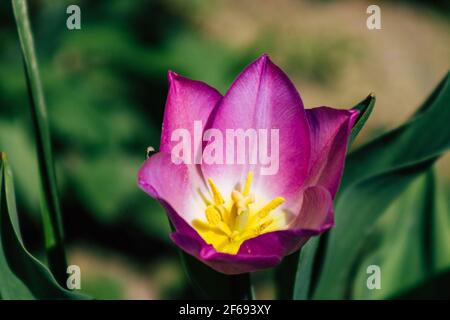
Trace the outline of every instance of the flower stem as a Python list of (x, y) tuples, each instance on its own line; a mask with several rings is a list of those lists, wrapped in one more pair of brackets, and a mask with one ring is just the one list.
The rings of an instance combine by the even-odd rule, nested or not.
[(250, 273), (246, 273), (242, 274), (229, 276), (231, 281), (232, 289), (232, 298), (235, 300), (253, 300), (254, 298), (253, 290), (251, 284)]
[(50, 269), (60, 284), (64, 285), (66, 276), (67, 265), (64, 247), (64, 240), (61, 213), (57, 190), (56, 180), (46, 108), (43, 89), (39, 73), (37, 60), (34, 46), (26, 0), (12, 0), (12, 5), (18, 32), (24, 63), (30, 107), (36, 140), (39, 170), (41, 181), (41, 209), (43, 221), (45, 240), (48, 262)]

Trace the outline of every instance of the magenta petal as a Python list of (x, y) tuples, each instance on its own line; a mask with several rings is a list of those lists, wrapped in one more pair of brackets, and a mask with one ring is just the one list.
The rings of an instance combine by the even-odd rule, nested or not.
[(281, 262), (282, 256), (274, 254), (266, 255), (261, 255), (239, 254), (234, 255), (217, 252), (211, 245), (207, 245), (201, 238), (194, 237), (181, 233), (176, 232), (171, 234), (172, 240), (180, 247), (184, 250), (215, 270), (222, 273), (231, 275), (250, 272), (269, 268), (274, 266)]
[(177, 232), (172, 233), (171, 237), (176, 244), (184, 250), (217, 271), (227, 274), (237, 274), (247, 272), (251, 272), (275, 266), (280, 262), (284, 256), (292, 253), (300, 248), (312, 236), (317, 235), (332, 227), (333, 223), (332, 202), (331, 196), (327, 189), (319, 186), (314, 186), (306, 189), (303, 194), (302, 203), (302, 207), (296, 219), (291, 226), (291, 229), (266, 233), (246, 241), (242, 244), (237, 254), (235, 255), (217, 252), (211, 245), (206, 244), (202, 238), (197, 234), (195, 230), (178, 219), (173, 211), (170, 215), (171, 219), (176, 226)]
[[(282, 246), (278, 246), (275, 251), (267, 251), (261, 254), (239, 253), (235, 255), (217, 252), (212, 245), (207, 244), (201, 237), (168, 203), (161, 201), (175, 229), (171, 236), (176, 245), (191, 255), (195, 257), (207, 265), (219, 272), (227, 274), (236, 274), (250, 272), (265, 269), (276, 265), (282, 260), (283, 254)], [(271, 244), (269, 240), (268, 244)]]
[(311, 230), (320, 233), (332, 227), (334, 223), (333, 216), (333, 203), (331, 194), (327, 189), (321, 186), (312, 186), (305, 189), (302, 194), (302, 206), (294, 221), (290, 224), (290, 229), (297, 230)]
[(225, 95), (212, 115), (211, 128), (219, 129), (224, 135), (227, 129), (267, 129), (270, 137), (270, 129), (279, 129), (279, 157), (278, 170), (271, 175), (261, 175), (260, 165), (237, 164), (214, 165), (202, 164), (202, 170), (206, 177), (212, 177), (225, 193), (229, 193), (236, 183), (244, 181), (248, 171), (253, 170), (255, 174), (254, 185), (262, 185), (271, 196), (282, 196), (286, 198), (297, 193), (307, 177), (310, 154), (310, 143), (308, 123), (301, 99), (296, 89), (285, 73), (278, 67), (272, 63), (267, 55), (264, 55), (248, 66), (238, 77)]
[(200, 212), (204, 211), (203, 203), (200, 197), (198, 190), (204, 190), (205, 186), (203, 181), (197, 169), (194, 165), (176, 164), (172, 161), (170, 154), (159, 152), (145, 161), (138, 173), (138, 183), (141, 188), (151, 196), (164, 204), (166, 203), (172, 207), (183, 219), (189, 222)]
[(181, 248), (201, 261), (217, 271), (227, 274), (237, 274), (261, 270), (272, 267), (280, 263), (285, 255), (287, 255), (299, 249), (310, 237), (319, 233), (317, 230), (308, 230), (284, 230), (267, 233), (248, 240), (242, 244), (238, 253), (234, 255), (230, 254), (217, 252), (212, 246), (205, 243), (198, 235), (191, 232), (175, 232), (171, 234), (172, 240)]
[(201, 121), (201, 135), (211, 112), (222, 97), (218, 91), (202, 82), (188, 79), (178, 75), (173, 72), (169, 72), (169, 91), (166, 103), (162, 130), (160, 151), (170, 153), (175, 143), (171, 141), (171, 136), (173, 131), (179, 128), (187, 129), (194, 138), (194, 121)]
[(358, 115), (358, 110), (342, 110), (325, 107), (310, 109), (306, 111), (311, 132), (311, 156), (310, 175), (306, 185), (321, 185), (329, 190), (333, 198), (337, 191), (343, 171), (345, 156), (349, 139), (353, 125)]
[(319, 186), (307, 187), (302, 196), (302, 205), (300, 211), (295, 219), (290, 225), (288, 230), (284, 230), (267, 233), (245, 241), (241, 246), (238, 254), (244, 254), (265, 255), (274, 254), (281, 257), (290, 254), (299, 249), (312, 236), (317, 235), (327, 230), (332, 227), (334, 223), (333, 219), (332, 200), (331, 196), (327, 189)]
[[(165, 110), (160, 152), (146, 160), (138, 173), (138, 182), (141, 188), (153, 197), (159, 200), (164, 207), (175, 229), (171, 237), (178, 246), (215, 270), (227, 274), (236, 274), (255, 271), (275, 266), (287, 255), (297, 250), (311, 237), (331, 228), (334, 224), (332, 203), (342, 175), (349, 135), (359, 112), (322, 107), (305, 111), (300, 97), (294, 86), (283, 71), (270, 61), (267, 55), (263, 55), (240, 74), (223, 98), (216, 90), (201, 82), (186, 79), (170, 71), (169, 76), (170, 87)], [(281, 196), (287, 200), (279, 209), (291, 214), (286, 230), (269, 232), (247, 240), (241, 245), (237, 254), (218, 253), (213, 246), (207, 243), (191, 225), (193, 219), (203, 219), (206, 205), (200, 196), (209, 194), (204, 178), (212, 178), (222, 194), (228, 197), (239, 182), (243, 183), (250, 169), (254, 174), (251, 192), (263, 200)], [(174, 147), (179, 146), (179, 141), (172, 142), (172, 135), (178, 128), (194, 139), (198, 135), (202, 136), (209, 129), (214, 129), (226, 139), (228, 130), (265, 130), (270, 142), (271, 130), (278, 130), (278, 160), (275, 171), (267, 174), (268, 164), (261, 164), (259, 156), (256, 163), (249, 163), (248, 154), (243, 164), (236, 163), (237, 159), (233, 159), (233, 163), (207, 164), (204, 157), (201, 166), (182, 162), (172, 152)], [(195, 153), (206, 149), (213, 141), (208, 142), (190, 141)], [(229, 151), (224, 140), (223, 153), (225, 160)], [(255, 148), (260, 146), (246, 144), (247, 148)], [(192, 163), (199, 159), (191, 155)], [(276, 151), (269, 148), (269, 154)], [(196, 120), (200, 126), (195, 128)]]

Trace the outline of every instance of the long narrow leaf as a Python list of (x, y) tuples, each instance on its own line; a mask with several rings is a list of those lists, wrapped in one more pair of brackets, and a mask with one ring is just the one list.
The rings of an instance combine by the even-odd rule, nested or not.
[[(401, 193), (409, 183), (403, 184), (402, 180), (397, 180), (396, 175), (412, 168), (422, 167), (423, 171), (427, 170), (433, 161), (447, 150), (450, 146), (450, 131), (446, 123), (449, 117), (450, 85), (448, 73), (431, 95), (407, 123), (379, 137), (350, 154), (347, 160), (346, 167), (337, 201), (336, 212), (336, 227), (333, 229), (325, 247), (325, 266), (318, 265), (316, 249), (312, 248), (307, 259), (314, 259), (314, 263), (310, 262), (305, 264), (322, 270), (318, 283), (307, 283), (308, 288), (301, 288), (305, 283), (298, 279), (296, 283), (296, 298), (305, 298), (305, 292), (312, 292), (311, 288), (316, 288), (312, 294), (317, 298), (332, 297), (336, 298), (345, 296), (348, 285), (346, 275), (338, 272), (346, 272), (340, 263), (344, 263), (347, 268), (353, 267), (359, 251), (358, 247), (366, 238), (374, 224), (384, 213), (382, 203), (386, 207), (395, 200), (392, 196)], [(385, 176), (385, 185), (378, 185), (380, 189), (391, 190), (392, 194), (386, 193), (382, 190), (367, 191), (372, 183), (376, 186), (377, 178)], [(354, 237), (357, 221), (361, 222), (359, 233), (360, 238)], [(372, 206), (368, 203), (375, 198), (379, 198)], [(360, 198), (363, 192), (367, 192), (365, 199)], [(388, 179), (388, 175), (393, 175), (393, 179)]]
[(356, 150), (350, 154), (347, 160), (346, 170), (343, 178), (342, 185), (344, 188), (351, 184), (373, 175), (406, 165), (411, 165), (415, 162), (423, 161), (441, 154), (450, 148), (450, 132), (448, 124), (448, 119), (450, 119), (450, 74), (447, 74), (430, 96), (409, 121), (403, 125), (378, 137), (369, 143)]
[(64, 248), (64, 240), (61, 213), (58, 197), (55, 172), (53, 160), (50, 135), (43, 89), (39, 73), (37, 60), (36, 56), (26, 2), (25, 0), (12, 0), (12, 4), (17, 26), (22, 51), (28, 90), (31, 112), (34, 125), (42, 190), (42, 199), (41, 204), (46, 246), (48, 260), (50, 268), (60, 283), (64, 283), (67, 265)]
[(327, 244), (327, 249), (323, 269), (313, 296), (316, 299), (341, 299), (346, 297), (349, 284), (349, 277), (353, 272), (355, 261), (368, 234), (385, 211), (408, 187), (418, 176), (430, 168), (434, 161), (434, 159), (413, 166), (397, 169), (363, 181), (345, 190), (341, 195), (336, 208), (336, 225), (330, 234)]
[(56, 281), (54, 277), (48, 269), (38, 260), (29, 253), (24, 246), (20, 233), (18, 216), (16, 209), (13, 180), (12, 174), (5, 154), (0, 152), (0, 299), (86, 299), (87, 297), (71, 292), (61, 287)]
[(359, 114), (354, 125), (353, 126), (351, 134), (349, 141), (349, 147), (353, 143), (359, 133), (371, 114), (373, 110), (376, 100), (375, 96), (374, 94), (370, 94), (369, 96), (354, 107), (352, 108), (359, 111)]

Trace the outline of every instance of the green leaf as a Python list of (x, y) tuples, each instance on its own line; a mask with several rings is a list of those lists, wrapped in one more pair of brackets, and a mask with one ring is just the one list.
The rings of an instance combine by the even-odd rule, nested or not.
[[(433, 251), (439, 247), (439, 243), (434, 243), (431, 234), (432, 228), (431, 223), (436, 216), (435, 195), (435, 184), (433, 172), (430, 170), (413, 181), (402, 195), (396, 198), (379, 220), (371, 233), (361, 245), (363, 249), (356, 258), (353, 281), (348, 281), (347, 296), (356, 299), (383, 299), (398, 296), (400, 292), (417, 285), (434, 275), (437, 271)], [(366, 283), (367, 276), (366, 269), (368, 265), (376, 265), (380, 267), (382, 279), (382, 288), (377, 290), (368, 290)]]
[(444, 272), (442, 272), (432, 278), (425, 281), (418, 286), (412, 289), (406, 291), (396, 298), (399, 299), (431, 299), (435, 300), (440, 299), (450, 300), (450, 268)]
[(215, 271), (195, 258), (188, 254), (181, 251), (180, 252), (181, 257), (186, 274), (197, 296), (202, 299), (224, 299), (245, 300), (249, 300), (253, 299), (253, 292), (250, 281), (250, 274), (230, 275), (226, 275)]
[(429, 159), (439, 155), (449, 149), (450, 145), (450, 130), (448, 124), (448, 119), (450, 119), (450, 110), (449, 106), (450, 96), (450, 76), (448, 73), (435, 90), (409, 121), (403, 125), (378, 137), (369, 143), (356, 150), (350, 154), (346, 161), (346, 168), (340, 189), (343, 189), (356, 182), (379, 173)]
[(349, 139), (349, 146), (352, 144), (362, 128), (365, 124), (373, 110), (376, 100), (374, 94), (370, 94), (369, 96), (354, 107), (352, 108), (359, 111), (359, 113), (358, 117), (355, 122), (352, 129), (351, 135)]
[[(347, 160), (347, 164), (339, 196), (335, 209), (336, 227), (331, 231), (326, 247), (326, 253), (322, 271), (313, 298), (341, 298), (348, 297), (349, 283), (352, 279), (350, 275), (361, 261), (357, 261), (363, 251), (379, 246), (367, 239), (379, 219), (384, 215), (386, 211), (420, 174), (428, 170), (435, 160), (450, 147), (450, 128), (447, 123), (450, 116), (450, 109), (448, 105), (450, 98), (450, 83), (448, 74), (431, 96), (411, 119), (405, 124), (383, 135), (351, 154)], [(360, 247), (362, 243), (368, 244), (369, 249)]]
[[(361, 299), (382, 299), (402, 296), (406, 292), (428, 281), (441, 272), (447, 270), (450, 266), (450, 212), (445, 203), (445, 198), (448, 194), (444, 193), (444, 189), (438, 184), (431, 169), (413, 182), (402, 196), (395, 200), (377, 224), (376, 229), (368, 238), (376, 239), (377, 245), (371, 250), (365, 250), (356, 260), (361, 261), (351, 288), (349, 288), (349, 294), (352, 298)], [(365, 267), (372, 264), (378, 265), (382, 271), (382, 290), (368, 290), (365, 283), (367, 276)]]
[(336, 215), (336, 225), (331, 232), (327, 242), (326, 253), (322, 271), (313, 297), (317, 299), (341, 299), (347, 297), (348, 285), (354, 272), (357, 256), (369, 248), (364, 247), (367, 237), (372, 231), (377, 221), (394, 201), (400, 196), (417, 177), (431, 166), (434, 160), (429, 160), (424, 162), (369, 178), (348, 188), (343, 191), (335, 209)]
[(314, 272), (319, 270), (315, 267), (316, 259), (315, 259), (318, 248), (322, 239), (321, 237), (315, 237), (309, 240), (307, 244), (303, 246), (299, 258), (294, 287), (293, 298), (296, 300), (305, 300), (309, 299), (312, 289), (312, 285), (315, 281), (314, 280)]
[[(285, 299), (293, 297), (295, 299), (308, 299), (309, 295), (311, 291), (312, 279), (318, 273), (312, 269), (317, 265), (316, 252), (320, 246), (323, 246), (324, 237), (320, 236), (310, 240), (303, 248), (299, 259), (298, 255), (284, 260), (277, 269), (276, 274), (278, 274), (276, 285), (279, 297)], [(359, 110), (359, 114), (353, 126), (349, 142), (349, 146), (353, 143), (357, 136), (368, 119), (374, 107), (376, 99), (374, 95), (371, 94), (351, 109)]]
[(12, 175), (5, 153), (0, 153), (0, 297), (3, 299), (86, 299), (86, 297), (64, 289), (58, 284), (53, 276), (47, 268), (38, 260), (31, 255), (24, 247), (20, 232), (15, 200), (13, 181)]
[(13, 171), (14, 169), (16, 180), (16, 193), (22, 196), (22, 205), (32, 213), (38, 215), (39, 213), (39, 176), (36, 163), (36, 157), (32, 140), (28, 134), (25, 124), (19, 121), (4, 120), (0, 120), (0, 149), (8, 154)]
[(21, 47), (25, 70), (30, 107), (34, 128), (37, 148), (39, 169), (43, 193), (41, 197), (41, 204), (44, 230), (47, 256), (50, 268), (54, 273), (60, 284), (65, 282), (67, 264), (64, 247), (64, 240), (62, 220), (56, 182), (56, 178), (53, 160), (51, 142), (47, 116), (47, 110), (44, 96), (43, 87), (41, 82), (28, 13), (27, 5), (25, 0), (12, 0), (12, 5), (16, 22)]
[(300, 254), (300, 251), (297, 251), (292, 254), (288, 256), (284, 257), (283, 261), (275, 269), (275, 273), (276, 289), (277, 299), (282, 300), (291, 300), (293, 296), (295, 282), (294, 280), (296, 273), (297, 268)]

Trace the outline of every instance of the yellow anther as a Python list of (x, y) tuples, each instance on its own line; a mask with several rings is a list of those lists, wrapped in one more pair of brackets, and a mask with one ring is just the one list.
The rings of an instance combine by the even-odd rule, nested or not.
[(232, 237), (232, 232), (228, 226), (228, 225), (221, 221), (215, 226), (213, 226), (210, 224), (197, 219), (194, 219), (192, 222), (193, 227), (198, 230), (202, 232), (208, 232), (212, 231), (218, 233), (222, 233), (228, 237)]
[(208, 180), (208, 181), (213, 197), (215, 204), (220, 205), (224, 203), (224, 202), (223, 198), (214, 182), (210, 177)]
[(253, 178), (253, 172), (251, 171), (250, 170), (247, 176), (244, 188), (242, 194), (244, 195), (242, 196), (247, 196), (249, 194), (250, 188)]
[(249, 204), (253, 203), (254, 201), (254, 197), (251, 193), (250, 195), (240, 199), (236, 204), (237, 210), (237, 215), (241, 215), (243, 211), (244, 212), (249, 211)]
[(243, 198), (243, 197), (242, 193), (236, 190), (233, 190), (232, 193), (232, 198), (233, 202), (237, 202)]
[(273, 210), (285, 202), (285, 199), (282, 197), (277, 197), (273, 199), (261, 209), (256, 213), (257, 218), (260, 219), (261, 219), (265, 217)]
[(224, 199), (213, 180), (208, 178), (208, 182), (211, 192), (211, 200), (207, 199), (200, 193), (206, 208), (205, 213), (206, 221), (194, 219), (191, 224), (199, 233), (208, 244), (212, 244), (217, 251), (232, 254), (236, 254), (243, 242), (264, 233), (282, 229), (284, 224), (284, 220), (279, 219), (282, 212), (278, 211), (272, 215), (268, 215), (286, 201), (281, 197), (274, 198), (259, 210), (255, 210), (254, 206), (260, 207), (261, 199), (256, 199), (254, 194), (249, 192), (253, 178), (253, 172), (249, 172), (246, 179), (244, 187), (231, 191), (231, 196)]
[(232, 233), (232, 232), (227, 224), (222, 221), (220, 221), (217, 226), (220, 230), (228, 236), (231, 237)]
[(238, 201), (238, 206), (247, 206), (255, 201), (254, 195), (253, 194), (249, 194), (251, 195), (248, 195)]
[(194, 219), (192, 222), (193, 227), (198, 230), (203, 232), (207, 232), (211, 230), (211, 225), (210, 225), (206, 222), (202, 221), (198, 219)]
[(205, 213), (207, 220), (211, 225), (215, 226), (222, 220), (220, 212), (218, 211), (216, 207), (212, 206), (208, 206)]
[(259, 235), (261, 233), (273, 223), (274, 219), (270, 219), (262, 223), (258, 226), (258, 230), (257, 231)]
[(247, 208), (241, 209), (243, 208), (238, 208), (238, 215), (236, 219), (235, 225), (235, 229), (239, 231), (243, 231), (246, 229), (249, 219), (249, 209)]

